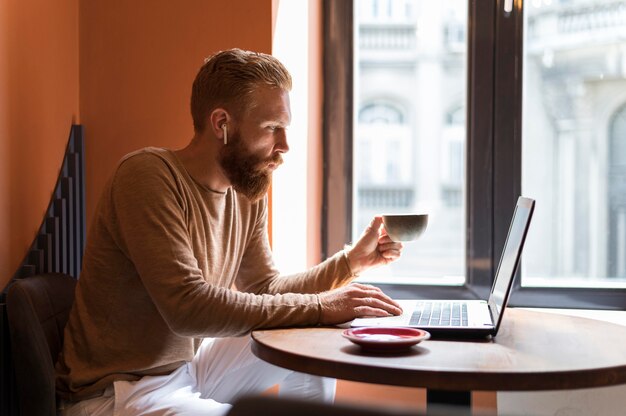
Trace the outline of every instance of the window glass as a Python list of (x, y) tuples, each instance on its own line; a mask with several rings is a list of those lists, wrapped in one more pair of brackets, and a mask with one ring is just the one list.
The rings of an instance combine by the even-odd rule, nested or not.
[(535, 0), (524, 4), (524, 62), (522, 185), (524, 194), (537, 200), (535, 216), (523, 259), (523, 286), (626, 287), (626, 37), (626, 4), (622, 1), (598, 0)]
[(436, 278), (435, 283), (460, 284), (464, 282), (465, 260), (465, 132), (467, 61), (467, 0), (355, 0), (355, 90), (354, 169), (352, 238), (354, 242), (374, 215), (386, 213), (429, 213), (429, 225), (418, 241), (406, 243), (403, 258), (389, 266), (373, 270), (364, 280), (371, 280), (384, 276), (386, 281), (431, 283), (430, 278)]

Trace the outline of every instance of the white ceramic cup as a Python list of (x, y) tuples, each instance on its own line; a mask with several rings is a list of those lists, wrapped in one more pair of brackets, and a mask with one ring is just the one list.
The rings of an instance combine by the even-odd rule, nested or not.
[(400, 242), (407, 242), (417, 240), (427, 227), (428, 221), (428, 214), (386, 214), (382, 216), (384, 225), (388, 235), (393, 241)]

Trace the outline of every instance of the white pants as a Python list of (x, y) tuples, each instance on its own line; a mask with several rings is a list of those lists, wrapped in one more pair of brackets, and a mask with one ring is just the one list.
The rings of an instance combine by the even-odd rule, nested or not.
[(335, 380), (295, 372), (278, 367), (265, 362), (253, 355), (250, 349), (250, 336), (240, 338), (208, 338), (203, 341), (193, 360), (166, 376), (147, 376), (135, 382), (115, 381), (112, 387), (108, 388), (103, 396), (79, 402), (66, 407), (61, 413), (65, 416), (93, 415), (97, 416), (146, 415), (224, 415), (229, 411), (234, 400), (244, 395), (260, 393), (276, 384), (280, 384), (279, 396), (293, 397), (332, 402), (335, 394)]

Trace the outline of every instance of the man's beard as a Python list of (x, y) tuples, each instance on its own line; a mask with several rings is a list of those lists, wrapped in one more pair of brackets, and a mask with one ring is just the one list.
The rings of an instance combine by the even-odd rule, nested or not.
[(236, 191), (245, 195), (251, 202), (255, 202), (265, 196), (269, 188), (271, 181), (271, 171), (268, 167), (268, 164), (273, 163), (277, 166), (283, 162), (280, 154), (278, 153), (271, 157), (264, 159), (255, 154), (249, 153), (243, 144), (239, 132), (234, 132), (229, 135), (228, 144), (221, 148), (219, 155), (219, 162), (222, 169)]

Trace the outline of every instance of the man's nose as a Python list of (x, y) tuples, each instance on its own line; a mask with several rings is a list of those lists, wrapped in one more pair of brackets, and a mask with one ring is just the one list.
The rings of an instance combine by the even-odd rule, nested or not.
[(286, 131), (285, 129), (281, 129), (277, 134), (276, 139), (275, 150), (281, 153), (285, 153), (289, 151), (289, 146), (287, 140), (287, 136)]

